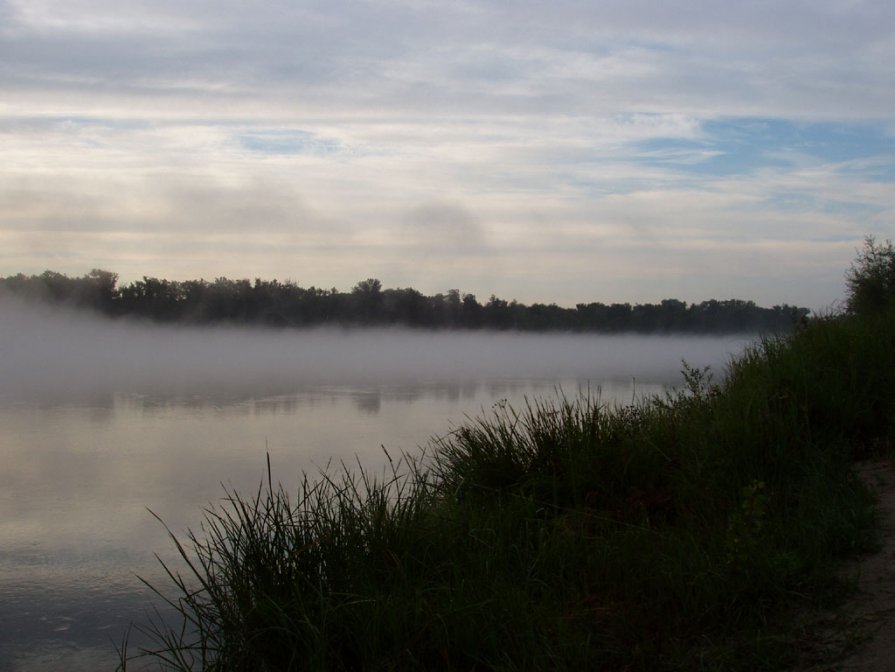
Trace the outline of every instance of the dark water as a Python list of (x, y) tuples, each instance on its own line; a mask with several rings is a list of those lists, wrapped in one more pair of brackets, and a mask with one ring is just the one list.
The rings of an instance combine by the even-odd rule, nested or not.
[[(151, 597), (135, 576), (161, 580), (155, 553), (173, 559), (171, 541), (147, 508), (161, 516), (178, 535), (200, 523), (203, 507), (222, 498), (222, 482), (244, 493), (255, 490), (264, 477), (269, 453), (275, 478), (288, 486), (303, 474), (343, 462), (382, 472), (386, 461), (383, 446), (393, 455), (418, 452), (433, 435), (445, 434), (469, 415), (482, 415), (503, 399), (520, 406), (526, 398), (554, 395), (558, 385), (568, 397), (586, 391), (608, 403), (626, 403), (639, 394), (657, 393), (679, 381), (680, 358), (721, 371), (730, 353), (743, 349), (744, 339), (642, 339), (616, 342), (637, 380), (617, 375), (626, 363), (615, 360), (601, 369), (600, 357), (610, 357), (612, 346), (594, 337), (595, 355), (577, 376), (512, 376), (512, 371), (486, 370), (486, 377), (438, 380), (428, 371), (427, 379), (372, 382), (366, 374), (353, 384), (346, 373), (335, 381), (296, 382), (294, 391), (262, 394), (255, 383), (242, 393), (232, 379), (218, 388), (186, 389), (172, 385), (172, 393), (159, 392), (165, 377), (154, 378), (152, 388), (141, 389), (136, 379), (114, 380), (125, 387), (60, 385), (23, 386), (20, 396), (7, 385), (0, 404), (0, 670), (112, 670), (116, 663), (115, 647), (131, 620), (144, 621)], [(565, 342), (547, 337), (529, 345), (545, 359)]]

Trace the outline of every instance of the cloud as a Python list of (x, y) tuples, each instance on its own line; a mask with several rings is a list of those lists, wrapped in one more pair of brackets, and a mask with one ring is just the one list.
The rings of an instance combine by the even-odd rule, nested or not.
[(473, 255), (487, 253), (490, 248), (482, 221), (460, 203), (452, 202), (430, 202), (414, 208), (405, 216), (403, 233), (419, 251), (429, 254), (445, 254), (452, 255), (460, 253)]
[[(686, 287), (692, 301), (719, 287), (756, 287), (746, 270), (721, 284), (702, 274), (703, 289), (658, 271), (686, 268), (684, 247), (730, 250), (726, 263), (775, 268), (779, 258), (766, 241), (802, 259), (829, 259), (816, 245), (832, 239), (847, 243), (822, 283), (795, 264), (789, 281), (761, 288), (760, 301), (821, 304), (865, 232), (892, 236), (893, 129), (887, 120), (895, 105), (893, 7), (883, 1), (721, 5), (707, 0), (580, 3), (413, 2), (267, 3), (250, 9), (237, 0), (173, 2), (80, 0), (60, 6), (47, 0), (1, 3), (0, 135), (6, 160), (0, 168), (0, 258), (9, 272), (39, 272), (47, 267), (78, 274), (102, 265), (129, 276), (296, 275), (316, 285), (347, 287), (367, 276), (432, 292), (460, 285), (478, 295), (502, 294), (526, 301), (615, 299), (581, 292), (623, 291), (626, 299), (652, 301), (671, 288)], [(670, 253), (678, 262), (655, 263)]]
[[(346, 3), (339, 8), (312, 2), (295, 9), (276, 2), (249, 10), (237, 2), (193, 3), (77, 2), (61, 7), (42, 2), (9, 5), (16, 30), (7, 30), (7, 85), (34, 87), (50, 84), (71, 95), (72, 86), (114, 87), (123, 94), (217, 96), (230, 100), (300, 96), (303, 106), (349, 109), (409, 109), (458, 112), (520, 112), (518, 105), (555, 112), (610, 113), (636, 108), (669, 111), (675, 108), (725, 114), (751, 100), (774, 114), (781, 112), (775, 98), (789, 89), (805, 103), (823, 98), (826, 106), (803, 105), (798, 116), (830, 114), (829, 103), (866, 114), (861, 102), (871, 103), (883, 117), (890, 75), (877, 58), (889, 51), (893, 12), (882, 2), (861, 3), (841, 12), (837, 3), (725, 6), (721, 13), (715, 3), (692, 2), (670, 6), (652, 2), (583, 4), (575, 2), (503, 5), (496, 3)], [(859, 77), (864, 94), (839, 103), (829, 87), (850, 87), (851, 75)]]

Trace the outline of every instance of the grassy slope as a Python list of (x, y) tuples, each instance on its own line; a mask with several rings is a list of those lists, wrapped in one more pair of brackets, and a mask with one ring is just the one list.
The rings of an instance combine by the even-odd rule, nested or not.
[(173, 669), (278, 670), (459, 670), (778, 669), (795, 661), (787, 639), (785, 613), (795, 606), (817, 603), (835, 592), (835, 561), (873, 546), (873, 503), (849, 467), (853, 460), (887, 446), (895, 393), (895, 319), (840, 317), (814, 320), (791, 338), (765, 340), (734, 363), (722, 384), (713, 386), (703, 371), (688, 371), (686, 391), (629, 408), (607, 409), (592, 399), (536, 403), (518, 412), (505, 408), (434, 443), (427, 466), (395, 471), (394, 476), (378, 483), (348, 473), (302, 484), (297, 495), (271, 486), (246, 499), (233, 494), (230, 508), (209, 514), (209, 526), (182, 555), (193, 564), (166, 594), (187, 620), (185, 631), (155, 628), (158, 650), (149, 660), (169, 660)]

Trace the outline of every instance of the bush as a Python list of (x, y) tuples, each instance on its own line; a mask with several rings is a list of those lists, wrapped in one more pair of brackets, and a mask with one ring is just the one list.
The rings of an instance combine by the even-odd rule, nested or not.
[(878, 244), (873, 236), (868, 236), (865, 240), (864, 249), (858, 252), (858, 256), (846, 274), (848, 292), (847, 301), (847, 310), (854, 314), (871, 314), (885, 311), (895, 303), (895, 248), (890, 240)]

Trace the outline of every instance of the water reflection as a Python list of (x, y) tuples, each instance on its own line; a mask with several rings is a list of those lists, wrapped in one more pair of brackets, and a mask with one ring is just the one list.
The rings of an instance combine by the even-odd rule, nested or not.
[(372, 415), (376, 415), (380, 412), (382, 403), (382, 394), (377, 392), (363, 393), (353, 395), (353, 400), (358, 410), (362, 413)]
[(348, 386), (321, 385), (285, 394), (246, 397), (223, 394), (168, 396), (131, 393), (107, 395), (23, 404), (7, 405), (6, 409), (38, 409), (55, 414), (62, 410), (75, 410), (85, 413), (93, 423), (103, 424), (119, 420), (122, 414), (158, 418), (165, 415), (186, 413), (198, 416), (206, 414), (224, 414), (231, 417), (281, 415), (291, 416), (317, 408), (331, 408), (350, 400), (359, 412), (375, 416), (382, 411), (383, 403), (411, 405), (421, 400), (449, 407), (456, 405), (468, 406), (477, 400), (512, 398), (521, 401), (534, 396), (566, 397), (586, 396), (603, 399), (607, 403), (630, 403), (637, 397), (661, 391), (673, 383), (673, 379), (639, 385), (634, 381), (604, 381), (597, 385), (586, 379), (561, 381), (504, 380), (480, 382), (408, 385)]

